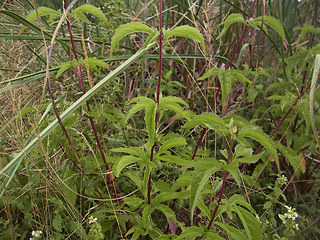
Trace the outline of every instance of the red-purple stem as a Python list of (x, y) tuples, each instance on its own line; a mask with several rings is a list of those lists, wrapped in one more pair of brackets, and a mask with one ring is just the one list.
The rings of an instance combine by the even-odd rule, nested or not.
[[(207, 229), (208, 230), (210, 229), (215, 218), (219, 207), (220, 206), (224, 191), (226, 187), (226, 181), (228, 174), (227, 170), (226, 172), (225, 170), (224, 175), (222, 185), (219, 192), (219, 197), (217, 201), (217, 205), (215, 207), (212, 217), (208, 226)], [(235, 140), (233, 139), (231, 139), (227, 162), (226, 164), (228, 165), (231, 161), (232, 151)]]
[[(96, 141), (100, 152), (104, 162), (107, 173), (109, 171), (109, 167), (106, 160), (105, 155), (102, 148), (93, 119), (90, 115), (89, 117), (90, 123), (95, 136)], [(85, 95), (86, 92), (82, 74), (82, 68), (80, 64), (79, 67), (76, 68), (77, 75), (79, 79), (79, 85)], [(70, 21), (67, 17), (67, 24), (70, 37), (70, 39), (74, 56), (75, 57), (77, 61), (79, 61), (77, 55), (74, 44), (73, 37), (71, 29)], [(87, 109), (90, 113), (91, 111), (88, 100), (86, 101), (86, 102)], [(64, 7), (66, 11), (67, 7), (66, 0), (64, 0)]]
[[(161, 0), (159, 2), (159, 58), (158, 73), (157, 92), (156, 99), (157, 105), (159, 105), (160, 97), (161, 78), (162, 76), (162, 29), (163, 25), (162, 20), (162, 5), (163, 1)], [(147, 199), (149, 205), (151, 201), (151, 172), (150, 172), (148, 180), (147, 189)], [(156, 143), (155, 142), (151, 149), (150, 160), (151, 161), (153, 161), (153, 158), (155, 149), (155, 145)], [(157, 110), (155, 117), (155, 134), (157, 134), (157, 126), (158, 116), (158, 112)]]

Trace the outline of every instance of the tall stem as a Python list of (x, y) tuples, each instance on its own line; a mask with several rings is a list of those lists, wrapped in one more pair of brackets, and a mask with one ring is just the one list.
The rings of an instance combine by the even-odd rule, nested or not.
[[(162, 5), (163, 1), (161, 0), (160, 0), (159, 5), (159, 58), (158, 73), (157, 92), (156, 99), (157, 105), (159, 105), (160, 97), (161, 78), (162, 74), (162, 24), (163, 26), (162, 19)], [(147, 189), (147, 199), (149, 205), (151, 201), (151, 172), (150, 172), (148, 180)], [(156, 142), (155, 142), (151, 149), (150, 160), (151, 161), (153, 161), (154, 152), (155, 150), (155, 146)], [(158, 110), (155, 116), (155, 134), (157, 134)]]

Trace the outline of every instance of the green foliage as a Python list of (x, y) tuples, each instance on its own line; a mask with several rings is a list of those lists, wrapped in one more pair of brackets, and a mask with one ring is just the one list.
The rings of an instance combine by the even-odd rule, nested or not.
[[(319, 173), (316, 160), (319, 154), (318, 130), (320, 97), (317, 85), (320, 57), (318, 29), (305, 24), (313, 19), (298, 12), (289, 17), (281, 11), (297, 5), (280, 1), (267, 1), (265, 13), (256, 8), (257, 17), (245, 20), (244, 3), (221, 1), (218, 16), (215, 4), (203, 1), (191, 6), (188, 1), (165, 2), (166, 7), (173, 7), (162, 11), (165, 26), (163, 43), (158, 43), (157, 16), (151, 6), (135, 1), (123, 1), (113, 0), (106, 3), (93, 1), (91, 6), (80, 1), (71, 10), (73, 39), (61, 28), (65, 16), (58, 11), (42, 6), (38, 7), (41, 29), (35, 21), (37, 17), (34, 10), (27, 10), (30, 6), (18, 1), (16, 6), (0, 10), (3, 32), (18, 33), (14, 35), (1, 35), (0, 40), (14, 39), (3, 43), (3, 49), (16, 49), (18, 56), (14, 59), (15, 51), (2, 52), (5, 60), (0, 60), (4, 67), (0, 69), (1, 76), (6, 72), (12, 74), (1, 82), (0, 97), (1, 105), (0, 166), (0, 233), (0, 239), (35, 239), (39, 237), (51, 239), (270, 239), (314, 239), (320, 232), (317, 222), (319, 211)], [(45, 62), (41, 31), (48, 42), (54, 36), (56, 40), (49, 57), (59, 67), (39, 70)], [(49, 79), (55, 100), (49, 104), (49, 96), (43, 93), (43, 83), (36, 83), (46, 75), (50, 77), (56, 73), (55, 80)], [(192, 41), (180, 41), (175, 46), (172, 37), (183, 37), (198, 43), (210, 56), (198, 55)], [(95, 85), (82, 94), (74, 78), (82, 73), (84, 82), (89, 81)], [(145, 55), (149, 51), (158, 51), (157, 44), (163, 44), (162, 73), (155, 59), (159, 59), (157, 53)], [(65, 138), (53, 111), (57, 108), (73, 147)], [(240, 38), (238, 29), (231, 27), (233, 23), (247, 24), (252, 27)], [(110, 57), (118, 46), (129, 53), (140, 47), (135, 54)], [(159, 97), (154, 98), (156, 78), (161, 83)], [(76, 70), (80, 66), (87, 70), (76, 74), (63, 74), (68, 70)], [(73, 45), (80, 61), (69, 60)], [(21, 45), (24, 52), (18, 52), (20, 45), (9, 44), (22, 40), (31, 42)], [(269, 29), (277, 34), (283, 42), (274, 41)], [(309, 10), (311, 0), (301, 3), (303, 10)], [(185, 55), (164, 55), (182, 49)], [(299, 32), (290, 30), (288, 23), (298, 27)], [(15, 29), (11, 21), (23, 25), (21, 29)], [(215, 31), (217, 25), (224, 26), (220, 34)], [(190, 23), (198, 23), (199, 29), (186, 25)], [(233, 65), (230, 56), (236, 56), (238, 62)], [(135, 34), (121, 46), (127, 35)], [(30, 29), (39, 36), (29, 35)], [(20, 58), (29, 61), (16, 63)], [(84, 36), (84, 45), (78, 36)], [(213, 42), (224, 37), (226, 41)], [(54, 22), (60, 16), (61, 22)]]
[(198, 29), (185, 25), (186, 26), (182, 26), (176, 27), (171, 30), (164, 31), (164, 33), (163, 33), (165, 38), (169, 38), (171, 36), (175, 36), (187, 38), (191, 39), (196, 42), (200, 43), (201, 46), (205, 54), (206, 52), (205, 45), (203, 36)]
[(78, 21), (82, 20), (81, 21), (88, 24), (92, 24), (89, 20), (83, 13), (84, 12), (90, 13), (98, 18), (103, 22), (106, 24), (108, 24), (108, 20), (103, 12), (98, 8), (92, 5), (88, 4), (84, 4), (74, 9), (72, 16)]

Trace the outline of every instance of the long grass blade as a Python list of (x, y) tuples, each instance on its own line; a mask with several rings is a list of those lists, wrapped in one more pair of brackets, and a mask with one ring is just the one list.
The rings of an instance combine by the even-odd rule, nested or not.
[[(144, 53), (155, 45), (155, 42), (151, 43), (145, 48), (138, 51), (122, 64), (104, 78), (73, 104), (66, 110), (62, 113), (60, 117), (62, 121), (63, 121), (81, 106), (108, 83), (109, 81), (113, 79), (117, 76), (133, 63), (135, 63)], [(35, 138), (22, 150), (0, 171), (0, 177), (5, 177), (0, 187), (0, 199), (4, 192), (14, 175), (24, 157), (33, 149), (39, 144), (39, 141), (43, 139), (51, 133), (59, 124), (57, 119), (50, 124), (39, 134), (37, 138)]]

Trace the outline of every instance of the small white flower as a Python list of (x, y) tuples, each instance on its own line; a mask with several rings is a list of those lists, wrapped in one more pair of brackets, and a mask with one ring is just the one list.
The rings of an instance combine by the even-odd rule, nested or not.
[(285, 212), (284, 217), (287, 218), (287, 213), (286, 214)]
[(296, 224), (295, 227), (298, 231), (299, 229), (299, 224)]
[(36, 235), (35, 234), (35, 231), (32, 231), (32, 236)]
[(290, 213), (288, 216), (289, 219), (292, 217)]
[(283, 224), (286, 224), (286, 221), (283, 221)]
[(292, 220), (295, 221), (296, 219), (296, 217), (292, 217)]

